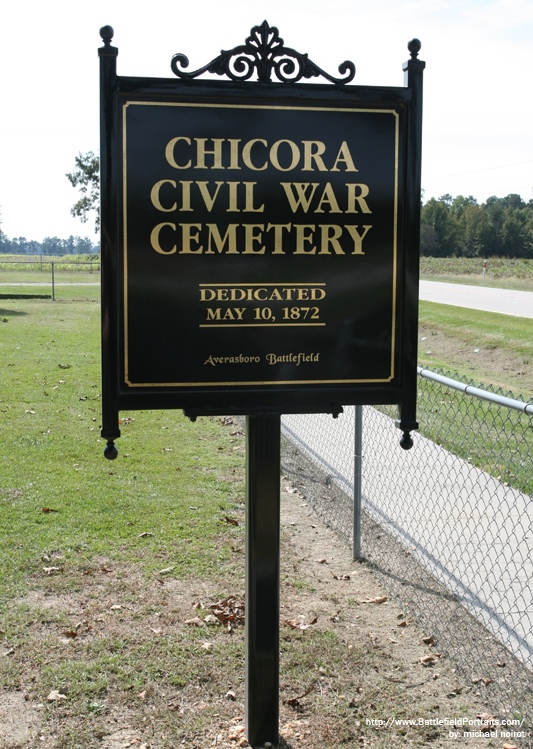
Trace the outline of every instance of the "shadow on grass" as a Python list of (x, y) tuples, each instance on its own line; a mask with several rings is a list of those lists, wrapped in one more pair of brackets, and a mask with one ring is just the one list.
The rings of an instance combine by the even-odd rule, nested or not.
[(0, 308), (0, 323), (2, 320), (2, 318), (8, 318), (11, 316), (20, 316), (29, 314), (25, 311), (21, 310), (11, 310)]

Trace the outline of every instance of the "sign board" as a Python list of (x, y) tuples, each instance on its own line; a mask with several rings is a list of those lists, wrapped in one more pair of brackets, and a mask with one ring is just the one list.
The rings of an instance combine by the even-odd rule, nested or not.
[(398, 403), (402, 411), (403, 429), (415, 428), (416, 336), (418, 293), (418, 219), (420, 188), (420, 106), (414, 87), (375, 88), (346, 85), (343, 80), (328, 84), (193, 80), (194, 74), (183, 74), (184, 80), (117, 77), (116, 54), (109, 33), (102, 49), (102, 213), (104, 437), (118, 436), (118, 410), (141, 408), (180, 408), (193, 417), (200, 414), (257, 414), (322, 411), (337, 414), (345, 404)]

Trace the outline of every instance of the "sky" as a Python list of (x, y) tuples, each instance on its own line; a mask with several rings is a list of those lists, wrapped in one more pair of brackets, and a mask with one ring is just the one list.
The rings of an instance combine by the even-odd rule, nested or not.
[(118, 75), (173, 78), (169, 62), (177, 51), (190, 59), (190, 70), (198, 70), (222, 51), (244, 43), (252, 27), (266, 21), (277, 28), (286, 45), (308, 55), (320, 68), (335, 76), (342, 61), (351, 59), (358, 69), (353, 85), (403, 86), (402, 63), (408, 59), (407, 41), (416, 37), (423, 43), (419, 57), (425, 61), (422, 184), (425, 200), (445, 194), (474, 196), (480, 203), (490, 197), (518, 193), (525, 200), (533, 199), (533, 2), (529, 0), (311, 0), (199, 0), (194, 3), (160, 0), (142, 4), (133, 0), (92, 0), (80, 4), (71, 0), (22, 0), (16, 3), (4, 3), (0, 11), (2, 88), (0, 126), (0, 226), (7, 236), (41, 240), (45, 237), (79, 235), (98, 241), (93, 222), (83, 223), (69, 214), (78, 196), (64, 175), (72, 171), (77, 153), (99, 152), (99, 29), (109, 23), (115, 30), (113, 45), (118, 47)]

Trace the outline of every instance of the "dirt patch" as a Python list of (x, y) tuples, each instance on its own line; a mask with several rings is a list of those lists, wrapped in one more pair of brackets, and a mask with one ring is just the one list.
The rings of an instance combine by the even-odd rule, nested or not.
[(430, 369), (435, 361), (445, 361), (447, 369), (471, 374), (478, 385), (480, 381), (487, 385), (502, 388), (505, 392), (512, 390), (517, 398), (521, 393), (526, 400), (533, 395), (533, 368), (520, 357), (500, 348), (496, 345), (492, 348), (467, 344), (421, 323), (419, 330), (419, 361)]
[[(122, 569), (100, 559), (76, 593), (35, 589), (11, 606), (29, 611), (18, 635), (5, 640), (0, 657), (0, 672), (6, 687), (0, 695), (1, 749), (75, 749), (118, 749), (233, 748), (247, 746), (244, 725), (244, 628), (214, 622), (211, 605), (223, 595), (243, 596), (243, 510), (233, 548), (238, 576), (216, 575), (204, 580), (178, 581), (164, 574), (147, 581), (136, 568)], [(349, 747), (457, 746), (438, 720), (489, 715), (474, 686), (461, 680), (450, 661), (442, 656), (431, 632), (421, 631), (388, 595), (369, 565), (353, 562), (349, 547), (319, 520), (298, 482), (287, 476), (282, 481), (282, 523), (280, 727), (283, 749), (331, 749)], [(461, 746), (487, 749), (487, 739), (461, 738)], [(427, 723), (411, 726), (400, 723), (420, 720)]]
[(0, 749), (10, 749), (23, 746), (31, 746), (32, 742), (39, 730), (40, 718), (38, 708), (20, 692), (7, 692), (0, 695)]

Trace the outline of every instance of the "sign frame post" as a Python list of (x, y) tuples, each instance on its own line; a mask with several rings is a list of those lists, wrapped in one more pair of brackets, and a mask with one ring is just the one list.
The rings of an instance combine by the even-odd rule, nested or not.
[[(182, 54), (173, 55), (171, 69), (178, 79), (118, 77), (112, 27), (99, 30), (104, 44), (100, 49), (101, 146), (100, 151), (102, 311), (102, 438), (106, 440), (105, 457), (116, 460), (120, 410), (181, 409), (192, 420), (204, 415), (245, 415), (246, 421), (246, 732), (250, 745), (279, 742), (280, 422), (282, 413), (328, 413), (336, 418), (346, 405), (398, 404), (402, 449), (412, 447), (411, 431), (418, 428), (416, 414), (423, 61), (418, 60), (420, 41), (409, 42), (410, 60), (404, 64), (405, 87), (350, 86), (356, 71), (351, 61), (339, 65), (339, 79), (327, 74), (306, 56), (285, 45), (277, 30), (266, 22), (253, 28), (245, 43), (221, 54), (201, 69), (187, 73), (188, 59)], [(224, 75), (231, 81), (194, 80), (205, 73)], [(300, 83), (321, 76), (328, 84)]]
[(246, 714), (245, 719), (246, 735), (251, 746), (262, 745), (266, 742), (277, 743), (279, 730), (279, 608), (280, 546), (280, 416), (247, 416), (246, 422), (246, 623)]

